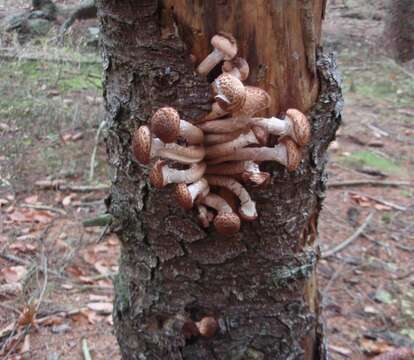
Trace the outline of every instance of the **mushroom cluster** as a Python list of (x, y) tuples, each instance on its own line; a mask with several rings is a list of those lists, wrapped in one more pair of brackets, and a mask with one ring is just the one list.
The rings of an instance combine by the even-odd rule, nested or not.
[[(254, 116), (271, 105), (271, 99), (268, 93), (260, 88), (243, 84), (249, 73), (249, 66), (246, 60), (237, 56), (237, 41), (228, 33), (219, 33), (210, 40), (215, 50), (197, 66), (197, 72), (201, 75), (206, 75), (222, 61), (222, 73), (211, 83), (211, 90), (214, 100), (211, 112), (198, 121), (189, 121), (182, 119), (177, 111), (170, 107), (162, 107), (153, 114), (149, 126), (144, 125), (135, 130), (132, 142), (133, 155), (140, 164), (147, 165), (154, 161), (149, 177), (153, 186), (160, 189), (175, 183), (175, 193), (178, 203), (185, 209), (197, 208), (199, 221), (203, 227), (208, 227), (212, 221), (217, 231), (224, 235), (233, 235), (240, 230), (241, 220), (254, 221), (257, 217), (256, 205), (243, 184), (254, 187), (264, 186), (269, 182), (270, 174), (260, 170), (260, 163), (267, 161), (275, 161), (283, 165), (291, 172), (297, 168), (301, 159), (301, 148), (310, 141), (310, 125), (306, 116), (297, 109), (287, 109), (285, 117), (281, 119), (276, 117), (264, 118)], [(270, 135), (277, 136), (278, 140), (277, 145), (268, 147)]]

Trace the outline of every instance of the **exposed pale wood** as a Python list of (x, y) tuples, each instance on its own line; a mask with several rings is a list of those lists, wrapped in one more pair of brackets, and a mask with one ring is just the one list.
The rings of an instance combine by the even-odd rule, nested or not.
[(324, 0), (288, 0), (208, 1), (164, 0), (164, 6), (172, 11), (178, 25), (179, 30), (184, 40), (198, 63), (212, 50), (210, 39), (219, 30), (231, 33), (239, 40), (239, 55), (247, 59), (251, 70), (247, 83), (264, 88), (270, 93), (273, 103), (266, 115), (280, 114), (292, 106), (306, 112), (314, 103), (318, 94), (318, 82), (315, 73), (316, 50), (320, 42), (321, 24), (324, 6)]

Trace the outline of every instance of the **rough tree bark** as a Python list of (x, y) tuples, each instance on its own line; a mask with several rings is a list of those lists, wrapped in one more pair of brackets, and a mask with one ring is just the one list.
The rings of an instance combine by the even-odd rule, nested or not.
[[(129, 0), (98, 0), (97, 4), (102, 33), (102, 50), (105, 75), (104, 92), (107, 115), (108, 130), (106, 139), (113, 186), (107, 201), (108, 208), (115, 220), (112, 226), (120, 237), (122, 245), (119, 274), (115, 282), (116, 294), (114, 309), (115, 328), (124, 359), (325, 359), (315, 271), (318, 255), (316, 237), (318, 216), (325, 191), (326, 176), (324, 172), (326, 149), (340, 123), (342, 103), (340, 84), (334, 59), (320, 53), (320, 31), (325, 5), (323, 0), (251, 0), (247, 1)], [(199, 61), (210, 51), (209, 40), (219, 29), (233, 33), (240, 43), (240, 54), (249, 61), (252, 72), (248, 81), (271, 92), (273, 103), (269, 114), (280, 114), (291, 106), (307, 112), (312, 123), (312, 142), (305, 150), (304, 160), (297, 171), (290, 173), (276, 164), (266, 164), (266, 170), (272, 173), (272, 182), (267, 189), (249, 189), (257, 205), (259, 216), (258, 221), (243, 224), (240, 234), (230, 238), (220, 236), (212, 228), (206, 231), (199, 227), (195, 216), (177, 206), (170, 189), (154, 190), (148, 183), (148, 168), (139, 165), (131, 158), (131, 133), (140, 125), (146, 123), (156, 108), (167, 105), (176, 107), (186, 120), (196, 119), (210, 110), (208, 81), (194, 74), (190, 53)], [(185, 340), (182, 329), (186, 319), (199, 320), (206, 315), (214, 316), (219, 322), (219, 331), (214, 337)]]
[(390, 0), (388, 6), (388, 13), (385, 20), (384, 35), (385, 47), (393, 58), (402, 63), (407, 62), (414, 59), (414, 1), (410, 0)]

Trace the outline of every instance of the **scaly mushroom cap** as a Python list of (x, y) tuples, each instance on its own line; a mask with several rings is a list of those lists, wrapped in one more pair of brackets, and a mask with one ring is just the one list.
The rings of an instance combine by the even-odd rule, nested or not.
[(243, 115), (252, 116), (257, 113), (267, 108), (271, 105), (271, 99), (269, 94), (264, 90), (260, 88), (251, 86), (246, 86), (246, 99), (241, 111)]
[(213, 95), (215, 99), (221, 108), (226, 111), (230, 111), (237, 110), (241, 108), (245, 102), (246, 98), (246, 89), (242, 82), (234, 76), (228, 73), (224, 73), (217, 77), (211, 85)]
[(260, 172), (256, 173), (248, 171), (246, 171), (242, 173), (242, 179), (244, 183), (250, 184), (254, 187), (265, 187), (269, 182), (270, 178), (270, 174), (266, 172)]
[(252, 126), (252, 128), (251, 128), (259, 143), (259, 145), (264, 146), (266, 146), (268, 142), (269, 137), (269, 133), (266, 130), (259, 126)]
[(241, 224), (240, 219), (235, 213), (227, 213), (221, 212), (215, 217), (214, 221), (214, 225), (218, 232), (223, 235), (228, 236), (230, 236), (236, 234), (240, 229)]
[(157, 110), (151, 119), (151, 128), (154, 134), (158, 137), (164, 142), (167, 143), (175, 142), (180, 134), (180, 117), (178, 113), (174, 108), (168, 107), (164, 107)]
[(152, 140), (150, 129), (144, 125), (135, 130), (132, 141), (132, 148), (133, 154), (137, 161), (145, 165), (149, 164), (150, 160), (150, 155)]
[(235, 68), (237, 68), (240, 73), (240, 80), (242, 81), (246, 80), (249, 74), (249, 66), (247, 62), (244, 58), (238, 57), (237, 57), (230, 61), (226, 61), (223, 63), (222, 70), (224, 72), (230, 72)]
[(287, 156), (287, 167), (288, 171), (292, 171), (296, 170), (300, 163), (301, 159), (301, 152), (299, 148), (295, 142), (289, 138), (285, 138), (280, 141), (286, 146)]
[(187, 210), (191, 209), (193, 206), (193, 200), (189, 190), (188, 189), (187, 184), (181, 183), (176, 185), (175, 190), (175, 195), (177, 200), (182, 207)]
[(299, 146), (303, 146), (309, 143), (311, 135), (311, 131), (309, 122), (307, 118), (303, 113), (298, 110), (294, 109), (288, 109), (286, 114), (292, 121), (296, 140)]
[(225, 32), (218, 32), (218, 34), (212, 37), (211, 41), (211, 45), (222, 53), (224, 54), (224, 60), (230, 60), (236, 56), (238, 51), (237, 42), (235, 38), (230, 34)]
[(155, 187), (159, 189), (165, 187), (164, 179), (163, 174), (163, 168), (166, 163), (165, 161), (161, 160), (157, 160), (150, 172), (149, 175), (150, 181), (153, 185)]
[(218, 325), (217, 320), (210, 316), (202, 317), (201, 321), (197, 322), (196, 325), (201, 336), (206, 337), (210, 337), (214, 336), (218, 329)]

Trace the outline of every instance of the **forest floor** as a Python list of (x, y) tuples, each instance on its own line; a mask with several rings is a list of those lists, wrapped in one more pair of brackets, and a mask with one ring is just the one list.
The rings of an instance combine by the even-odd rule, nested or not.
[[(104, 114), (102, 98), (101, 67), (97, 49), (85, 47), (86, 27), (95, 25), (94, 20), (75, 24), (63, 48), (55, 45), (56, 32), (52, 30), (49, 36), (20, 46), (12, 35), (1, 34), (0, 63), (0, 359), (84, 359), (84, 351), (90, 351), (93, 359), (119, 359), (119, 353), (112, 328), (112, 279), (117, 270), (119, 243), (114, 235), (105, 235), (102, 227), (82, 227), (82, 221), (104, 213), (105, 185), (108, 181), (103, 135), (96, 137)], [(384, 10), (382, 1), (330, 0), (324, 27), (326, 48), (337, 52), (338, 62), (343, 75), (343, 88), (346, 102), (342, 127), (330, 149), (329, 176), (329, 187), (319, 223), (321, 247), (323, 252), (342, 243), (365, 224), (363, 231), (349, 246), (320, 261), (319, 279), (328, 339), (328, 348), (332, 359), (367, 359), (389, 350), (414, 345), (414, 188), (402, 185), (396, 187), (344, 186), (344, 181), (414, 181), (414, 75), (382, 54), (381, 44)], [(25, 1), (2, 1), (0, 11), (27, 5)]]

